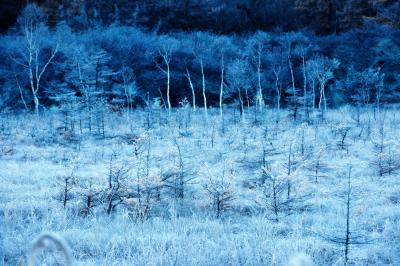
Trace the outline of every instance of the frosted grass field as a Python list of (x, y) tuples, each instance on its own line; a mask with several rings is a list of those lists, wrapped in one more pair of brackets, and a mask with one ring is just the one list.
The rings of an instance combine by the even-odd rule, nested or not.
[[(397, 109), (377, 110), (362, 110), (359, 118), (354, 108), (347, 107), (326, 112), (323, 120), (313, 112), (307, 122), (293, 121), (287, 112), (267, 109), (262, 111), (246, 110), (245, 121), (241, 120), (238, 111), (228, 109), (222, 121), (217, 110), (210, 110), (207, 120), (201, 110), (194, 114), (190, 109), (178, 108), (169, 116), (161, 109), (150, 114), (137, 110), (130, 114), (105, 113), (104, 121), (93, 122), (92, 132), (88, 131), (83, 113), (68, 117), (55, 111), (49, 111), (41, 116), (2, 114), (0, 124), (0, 265), (14, 265), (25, 260), (34, 239), (44, 232), (52, 232), (63, 238), (69, 245), (75, 265), (287, 265), (290, 257), (298, 253), (307, 254), (316, 265), (345, 265), (346, 216), (349, 217), (350, 240), (347, 263), (355, 265), (400, 265), (400, 185), (399, 172), (400, 148), (398, 143), (400, 118)], [(46, 251), (38, 257), (40, 264), (52, 265), (62, 261), (56, 251)], [(277, 178), (277, 203), (280, 207), (276, 215), (271, 194), (272, 184), (265, 180), (266, 172)], [(209, 188), (229, 194), (218, 213)], [(349, 214), (345, 211), (348, 189), (348, 170), (352, 167)], [(63, 204), (65, 177), (72, 177), (65, 208)], [(318, 159), (322, 166), (316, 180), (313, 166)], [(177, 196), (177, 182), (183, 179), (182, 194)], [(379, 162), (392, 170), (380, 172)], [(90, 208), (86, 208), (88, 195), (93, 195)], [(290, 184), (290, 203), (287, 203), (287, 184)], [(110, 200), (117, 205), (107, 214)], [(116, 182), (120, 185), (119, 191), (113, 186)], [(78, 120), (83, 124), (81, 132)]]

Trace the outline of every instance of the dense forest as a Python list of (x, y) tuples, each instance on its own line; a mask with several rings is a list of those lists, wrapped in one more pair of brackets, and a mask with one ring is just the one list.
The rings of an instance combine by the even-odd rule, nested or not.
[(104, 25), (109, 25), (115, 22), (116, 15), (120, 18), (120, 22), (125, 25), (133, 25), (152, 29), (156, 28), (163, 33), (174, 31), (209, 31), (217, 34), (246, 33), (257, 31), (271, 31), (278, 27), (286, 31), (295, 31), (307, 28), (319, 34), (328, 34), (341, 32), (361, 27), (365, 20), (375, 21), (394, 26), (399, 27), (398, 5), (396, 0), (246, 0), (187, 0), (169, 1), (120, 0), (116, 1), (96, 0), (85, 1), (79, 0), (68, 1), (60, 0), (37, 0), (33, 1), (19, 0), (4, 0), (0, 5), (4, 21), (0, 28), (5, 31), (16, 22), (16, 17), (27, 2), (34, 2), (45, 8), (49, 15), (48, 25), (53, 27), (62, 20), (67, 21), (70, 26), (77, 29), (88, 29), (90, 25), (87, 20), (95, 21)]
[(166, 107), (176, 106), (185, 99), (193, 105), (209, 107), (229, 104), (282, 106), (295, 107), (299, 105), (320, 107), (322, 100), (326, 106), (334, 107), (349, 103), (364, 104), (380, 102), (398, 102), (400, 94), (399, 75), (400, 34), (399, 25), (400, 4), (396, 1), (235, 1), (229, 3), (222, 1), (181, 1), (97, 1), (38, 1), (39, 5), (31, 4), (24, 8), (25, 1), (4, 1), (2, 10), (11, 16), (16, 11), (20, 12), (18, 18), (4, 23), (4, 34), (0, 36), (1, 109), (35, 109), (60, 105), (67, 97), (70, 102), (71, 97), (81, 104), (100, 101), (110, 103), (114, 108), (142, 106), (156, 98)]

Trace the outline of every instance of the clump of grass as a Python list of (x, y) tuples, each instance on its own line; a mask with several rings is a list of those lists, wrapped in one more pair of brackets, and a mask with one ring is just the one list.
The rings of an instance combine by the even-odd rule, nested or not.
[(40, 252), (48, 249), (53, 250), (54, 248), (60, 253), (61, 253), (64, 258), (64, 265), (68, 266), (72, 265), (72, 258), (69, 246), (64, 240), (63, 238), (53, 233), (42, 233), (38, 238), (34, 240), (30, 249), (27, 255), (27, 265), (30, 266), (37, 265), (37, 257)]

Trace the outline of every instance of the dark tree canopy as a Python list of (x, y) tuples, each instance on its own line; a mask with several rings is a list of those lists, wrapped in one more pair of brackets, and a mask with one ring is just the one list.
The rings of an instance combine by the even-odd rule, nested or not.
[[(116, 22), (126, 25), (135, 25), (164, 32), (177, 31), (210, 31), (220, 34), (253, 32), (259, 30), (270, 31), (276, 28), (280, 28), (286, 31), (290, 31), (308, 28), (320, 34), (327, 34), (346, 31), (362, 26), (364, 20), (377, 20), (398, 27), (399, 23), (398, 16), (399, 4), (394, 0), (256, 0), (188, 0), (170, 1), (148, 0), (119, 0), (115, 1), (101, 0), (70, 0), (36, 0), (31, 2), (35, 2), (46, 9), (49, 17), (49, 25), (53, 26), (62, 20), (66, 20), (73, 29), (85, 29), (97, 21), (106, 26)], [(16, 17), (27, 1), (19, 0), (15, 1), (5, 0), (0, 3), (2, 22), (1, 29), (5, 31), (14, 24)]]

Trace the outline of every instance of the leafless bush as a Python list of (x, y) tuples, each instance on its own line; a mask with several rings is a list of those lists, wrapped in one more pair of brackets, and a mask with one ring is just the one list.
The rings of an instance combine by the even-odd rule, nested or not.
[(371, 165), (375, 168), (377, 173), (381, 176), (388, 175), (392, 175), (398, 171), (400, 170), (400, 154), (399, 150), (394, 147), (390, 145), (389, 144), (386, 148), (382, 149), (379, 146), (376, 150), (375, 154), (375, 158), (372, 160)]
[(211, 169), (208, 165), (204, 165), (202, 170), (202, 174), (206, 176), (206, 180), (203, 186), (205, 191), (208, 196), (214, 213), (217, 218), (221, 218), (222, 214), (232, 209), (232, 205), (235, 198), (235, 195), (232, 182), (231, 183), (232, 175), (226, 173), (225, 167), (223, 167), (222, 172), (215, 171), (215, 169)]

